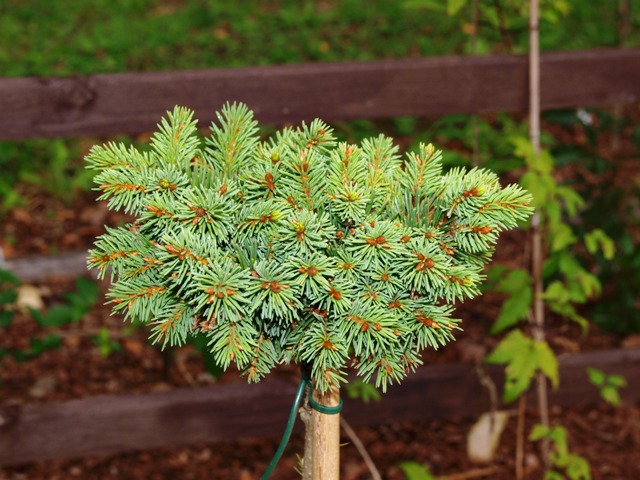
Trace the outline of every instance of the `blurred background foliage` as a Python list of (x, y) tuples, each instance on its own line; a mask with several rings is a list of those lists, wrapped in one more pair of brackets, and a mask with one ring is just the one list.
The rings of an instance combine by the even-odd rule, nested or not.
[[(169, 70), (311, 62), (363, 61), (390, 58), (410, 58), (440, 55), (474, 55), (524, 53), (528, 50), (527, 0), (323, 0), (319, 1), (277, 0), (210, 1), (202, 0), (5, 0), (0, 3), (0, 73), (3, 77), (80, 75), (101, 73)], [(598, 253), (582, 260), (583, 268), (598, 276), (606, 301), (598, 302), (590, 316), (607, 329), (623, 332), (640, 330), (636, 293), (640, 288), (640, 259), (636, 253), (637, 233), (632, 226), (638, 219), (638, 204), (634, 200), (640, 181), (620, 185), (610, 182), (623, 163), (636, 156), (640, 133), (635, 117), (622, 109), (547, 111), (542, 144), (551, 156), (558, 181), (584, 196), (584, 209), (565, 219), (579, 238), (598, 227), (609, 233), (618, 248), (613, 262)], [(480, 118), (456, 114), (438, 119), (405, 117), (381, 121), (361, 120), (335, 123), (339, 138), (354, 142), (381, 132), (393, 136), (404, 151), (423, 141), (431, 141), (446, 149), (448, 165), (482, 165), (512, 177), (524, 174), (525, 159), (517, 155), (514, 139), (527, 137), (527, 125), (520, 116), (497, 114)], [(52, 209), (58, 204), (69, 205), (81, 198), (93, 198), (89, 190), (92, 173), (85, 170), (82, 159), (88, 146), (108, 139), (104, 138), (0, 141), (0, 218), (6, 218), (15, 207), (26, 207), (33, 196), (46, 197)], [(540, 34), (542, 52), (640, 46), (640, 8), (630, 8), (631, 0), (542, 0)], [(594, 188), (594, 177), (604, 180), (608, 188)], [(123, 140), (144, 144), (145, 137)]]

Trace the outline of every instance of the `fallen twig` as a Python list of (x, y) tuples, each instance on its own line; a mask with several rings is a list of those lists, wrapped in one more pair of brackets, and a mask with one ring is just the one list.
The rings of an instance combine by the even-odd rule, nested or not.
[(383, 480), (375, 464), (361, 441), (355, 432), (342, 415), (340, 421), (341, 426), (347, 435), (362, 457), (370, 473), (373, 480)]

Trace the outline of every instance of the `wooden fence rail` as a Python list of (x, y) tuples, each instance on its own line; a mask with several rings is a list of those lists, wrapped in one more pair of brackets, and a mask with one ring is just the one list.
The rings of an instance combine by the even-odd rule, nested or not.
[[(441, 57), (349, 63), (329, 63), (169, 72), (106, 74), (65, 78), (0, 78), (0, 140), (93, 134), (136, 133), (154, 129), (162, 114), (177, 104), (192, 107), (203, 126), (212, 120), (214, 111), (228, 100), (244, 101), (255, 111), (258, 120), (276, 124), (321, 118), (328, 121), (362, 118), (373, 119), (405, 115), (434, 116), (455, 113), (471, 113), (509, 111), (525, 111), (528, 105), (527, 60), (525, 56), (496, 56), (462, 57)], [(541, 60), (541, 105), (543, 109), (629, 102), (640, 99), (640, 49), (545, 53)]]
[[(270, 379), (255, 385), (241, 383), (149, 394), (95, 397), (56, 403), (18, 405), (0, 408), (0, 465), (20, 464), (38, 460), (113, 454), (121, 452), (167, 446), (230, 441), (251, 437), (275, 438), (282, 433), (296, 386), (287, 381)], [(387, 421), (411, 421), (450, 417), (455, 415), (471, 417), (490, 409), (489, 395), (481, 384), (473, 364), (424, 366), (398, 386), (392, 387), (382, 401), (367, 404), (345, 398), (344, 416), (353, 426), (378, 425)], [(588, 382), (585, 368), (591, 367), (624, 375), (630, 386), (621, 392), (624, 402), (640, 401), (640, 349), (631, 349), (578, 354), (560, 359), (561, 387), (550, 396), (551, 405), (565, 406), (600, 402), (598, 390)], [(483, 367), (498, 385), (502, 385), (501, 367)]]
[[(313, 64), (171, 72), (110, 74), (65, 78), (18, 78), (0, 79), (0, 140), (89, 134), (132, 133), (153, 130), (160, 117), (176, 104), (192, 107), (203, 126), (212, 120), (213, 113), (226, 101), (236, 100), (248, 103), (261, 121), (273, 123), (297, 122), (318, 117), (328, 121), (362, 118), (388, 118), (400, 115), (436, 116), (445, 114), (508, 111), (525, 111), (528, 103), (527, 60), (524, 56), (484, 56), (480, 57), (443, 57), (351, 63)], [(546, 53), (542, 57), (542, 109), (635, 102), (640, 99), (640, 49)], [(15, 271), (25, 281), (40, 280), (48, 276), (75, 276), (85, 273), (85, 252), (73, 252), (60, 257), (38, 257), (10, 260), (0, 266)]]

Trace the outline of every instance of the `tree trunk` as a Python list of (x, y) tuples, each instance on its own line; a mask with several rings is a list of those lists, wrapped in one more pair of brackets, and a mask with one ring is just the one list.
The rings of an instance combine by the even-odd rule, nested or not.
[[(340, 414), (324, 414), (315, 410), (311, 410), (311, 422), (305, 422), (307, 430), (305, 437), (305, 449), (303, 473), (303, 480), (339, 480), (340, 465), (339, 460), (340, 432)], [(330, 407), (338, 406), (340, 401), (340, 393), (339, 388), (334, 388), (325, 394), (321, 394), (314, 390), (313, 397), (317, 403)], [(307, 441), (309, 437), (308, 429), (311, 429), (311, 442)], [(311, 452), (307, 451), (311, 447)]]

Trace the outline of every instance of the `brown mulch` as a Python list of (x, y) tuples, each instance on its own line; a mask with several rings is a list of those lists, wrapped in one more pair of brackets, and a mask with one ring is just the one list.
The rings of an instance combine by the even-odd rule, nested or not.
[[(106, 457), (95, 457), (62, 461), (47, 461), (19, 467), (0, 468), (0, 480), (52, 480), (81, 479), (92, 480), (125, 479), (181, 480), (228, 479), (246, 480), (257, 479), (265, 469), (277, 446), (275, 439), (257, 439), (225, 444), (203, 445), (129, 453)], [(429, 467), (432, 473), (453, 480), (473, 479), (514, 480), (514, 461), (516, 437), (516, 419), (511, 419), (503, 436), (494, 462), (488, 465), (473, 465), (465, 455), (466, 436), (474, 419), (461, 418), (440, 421), (403, 423), (385, 423), (375, 428), (357, 428), (356, 432), (364, 444), (384, 479), (401, 480), (405, 478), (399, 465), (405, 461), (416, 461)], [(552, 409), (552, 422), (563, 425), (569, 432), (571, 451), (587, 458), (591, 465), (593, 480), (632, 480), (640, 477), (640, 464), (633, 454), (640, 448), (640, 404), (614, 410), (605, 406), (576, 407), (569, 409)], [(343, 435), (341, 453), (341, 480), (365, 480), (371, 477), (359, 454), (348, 438)], [(294, 436), (272, 478), (276, 480), (292, 480), (301, 478), (296, 472), (297, 456), (302, 454), (303, 442), (299, 436)], [(525, 462), (525, 478), (530, 480), (543, 478), (539, 455), (534, 445), (526, 441)], [(527, 418), (527, 432), (536, 420), (530, 412)]]
[[(94, 395), (156, 391), (174, 388), (241, 381), (233, 372), (215, 380), (206, 373), (198, 353), (188, 346), (166, 353), (148, 344), (144, 328), (123, 333), (121, 319), (110, 316), (101, 299), (81, 323), (62, 327), (55, 332), (63, 338), (63, 346), (22, 364), (6, 357), (0, 365), (0, 404), (59, 401)], [(46, 461), (28, 465), (0, 468), (0, 480), (133, 479), (258, 479), (278, 446), (279, 430), (271, 439), (256, 439), (230, 443), (158, 449), (143, 452), (60, 461)], [(376, 428), (355, 428), (385, 479), (405, 479), (399, 465), (402, 461), (415, 461), (428, 465), (432, 472), (453, 479), (478, 478), (502, 480), (513, 479), (516, 419), (511, 418), (502, 439), (495, 461), (489, 465), (473, 465), (466, 456), (466, 436), (475, 419), (462, 418), (425, 422), (396, 423), (387, 418)], [(640, 404), (614, 409), (603, 404), (552, 410), (553, 421), (569, 429), (572, 450), (590, 460), (594, 479), (625, 479), (640, 478), (640, 465), (629, 461), (629, 454), (640, 446)], [(459, 313), (465, 320), (465, 330), (451, 346), (436, 352), (426, 352), (426, 363), (474, 361), (497, 342), (486, 334), (490, 321), (500, 304), (499, 295), (489, 294), (463, 307)], [(559, 353), (619, 347), (621, 338), (593, 330), (581, 340), (578, 327), (551, 319), (552, 340)], [(30, 336), (42, 335), (43, 331), (28, 314), (18, 314), (15, 321), (0, 337), (0, 347), (26, 347)], [(344, 437), (342, 454), (342, 480), (370, 479), (364, 462), (349, 439)], [(296, 479), (297, 458), (302, 452), (302, 439), (295, 435), (273, 479)], [(107, 327), (121, 346), (121, 350), (103, 358), (93, 341), (93, 336), (100, 327)], [(51, 304), (59, 300), (64, 292), (73, 289), (72, 282), (39, 285), (46, 303)], [(542, 478), (539, 456), (533, 445), (526, 441), (528, 479)], [(527, 433), (536, 420), (534, 409), (532, 405), (527, 417)], [(280, 375), (291, 375), (291, 370), (285, 370)]]

